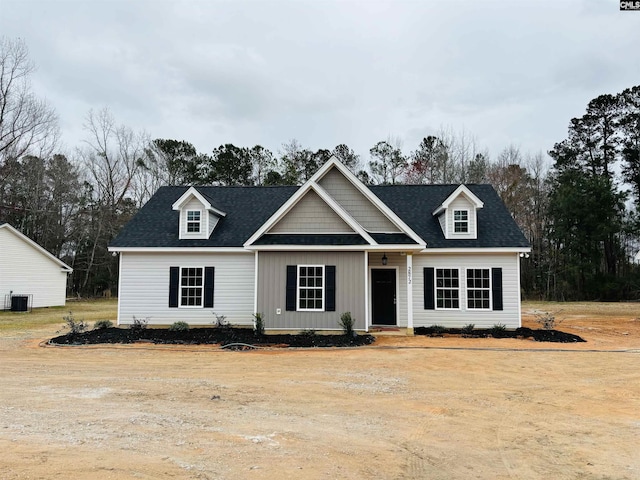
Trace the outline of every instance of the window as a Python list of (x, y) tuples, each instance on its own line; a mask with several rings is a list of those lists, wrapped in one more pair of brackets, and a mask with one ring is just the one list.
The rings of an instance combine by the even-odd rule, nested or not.
[(300, 265), (298, 268), (298, 310), (316, 311), (320, 311), (324, 310), (324, 266), (311, 265), (307, 266)]
[(200, 233), (201, 229), (201, 211), (197, 210), (187, 210), (187, 233)]
[(459, 290), (459, 269), (436, 269), (436, 309), (460, 309)]
[(491, 294), (490, 275), (490, 269), (467, 269), (466, 273), (467, 289), (467, 309), (484, 309), (488, 310), (491, 308), (490, 303)]
[(204, 288), (203, 273), (203, 268), (199, 267), (194, 268), (190, 267), (188, 268), (181, 268), (180, 291), (180, 306), (185, 307), (202, 307), (203, 303), (203, 292)]
[(454, 213), (454, 233), (469, 233), (468, 210), (454, 210), (453, 215)]

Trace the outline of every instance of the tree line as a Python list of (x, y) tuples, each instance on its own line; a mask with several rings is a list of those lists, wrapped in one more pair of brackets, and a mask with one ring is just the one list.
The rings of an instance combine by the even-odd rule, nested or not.
[(533, 247), (530, 256), (522, 259), (522, 285), (524, 297), (561, 300), (580, 299), (637, 299), (640, 295), (640, 270), (631, 257), (639, 249), (640, 227), (640, 87), (632, 87), (616, 95), (605, 94), (589, 102), (584, 116), (571, 120), (566, 138), (557, 144), (545, 155), (523, 153), (513, 145), (507, 146), (494, 158), (467, 133), (443, 129), (426, 137), (407, 154), (400, 140), (389, 137), (372, 145), (365, 160), (345, 143), (329, 149), (308, 150), (295, 139), (285, 142), (277, 153), (261, 146), (243, 147), (225, 142), (207, 153), (199, 152), (188, 140), (156, 139), (118, 123), (108, 109), (88, 112), (84, 126), (85, 140), (70, 154), (63, 154), (57, 146), (59, 131), (56, 110), (31, 92), (28, 78), (34, 69), (23, 41), (1, 38), (0, 43), (0, 220), (13, 225), (74, 268), (69, 284), (69, 294), (90, 296), (117, 291), (118, 261), (107, 250), (108, 243), (161, 185), (300, 185), (310, 178), (333, 154), (366, 184), (430, 184), (491, 183)]

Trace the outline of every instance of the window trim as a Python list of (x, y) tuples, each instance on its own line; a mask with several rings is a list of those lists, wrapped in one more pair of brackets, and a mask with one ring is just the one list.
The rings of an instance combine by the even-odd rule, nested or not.
[[(469, 209), (454, 209), (452, 214), (453, 220), (453, 232), (452, 230), (453, 235), (466, 235), (470, 234), (470, 213)], [(467, 216), (465, 220), (456, 220), (456, 213), (463, 213)], [(456, 231), (456, 224), (465, 225), (466, 229), (462, 231)]]
[[(462, 289), (460, 285), (461, 281), (460, 267), (434, 267), (434, 298), (435, 310), (452, 311), (458, 311), (462, 310)], [(458, 272), (458, 288), (446, 287), (438, 287), (438, 270), (454, 270)], [(445, 290), (457, 290), (458, 294), (458, 307), (438, 307), (438, 289)]]
[[(326, 286), (326, 265), (322, 264), (323, 265), (298, 264), (296, 267), (296, 312), (325, 312), (325, 308), (326, 294), (325, 290)], [(302, 289), (306, 289), (321, 290), (321, 301), (322, 303), (321, 308), (300, 308), (300, 293)], [(322, 287), (313, 286), (315, 287), (302, 286), (300, 285), (302, 276), (301, 275), (301, 268), (322, 268)]]
[[(185, 234), (190, 235), (200, 235), (203, 230), (203, 211), (200, 209), (186, 209), (185, 212), (185, 219), (186, 217), (185, 226)], [(198, 213), (198, 220), (189, 220), (189, 213)], [(189, 231), (189, 224), (197, 224), (199, 230), (195, 231)]]
[[(205, 299), (204, 291), (205, 289), (205, 266), (179, 266), (178, 291), (178, 308), (191, 309), (204, 309)], [(201, 287), (191, 287), (189, 286), (183, 287), (182, 282), (184, 269), (201, 269)], [(200, 298), (201, 300), (200, 305), (183, 305), (183, 298), (182, 289), (184, 288), (200, 288)]]
[[(471, 268), (465, 268), (465, 309), (471, 311), (493, 311), (493, 294), (492, 267), (473, 267)], [(475, 288), (477, 287), (469, 288), (468, 283), (469, 276), (468, 274), (469, 270), (480, 270), (488, 272), (489, 288)], [(469, 290), (475, 290), (488, 291), (489, 307), (485, 308), (469, 307)]]

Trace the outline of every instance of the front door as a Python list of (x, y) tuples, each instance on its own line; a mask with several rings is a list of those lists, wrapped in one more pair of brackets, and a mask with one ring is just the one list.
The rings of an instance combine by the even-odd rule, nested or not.
[(372, 325), (396, 325), (396, 273), (395, 269), (372, 269)]

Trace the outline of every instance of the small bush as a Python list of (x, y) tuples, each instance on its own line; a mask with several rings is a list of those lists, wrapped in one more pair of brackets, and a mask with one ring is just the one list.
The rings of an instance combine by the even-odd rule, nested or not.
[(95, 322), (94, 327), (95, 330), (105, 329), (113, 327), (113, 323), (109, 320), (99, 320)]
[(149, 321), (149, 317), (143, 318), (138, 318), (135, 316), (133, 316), (133, 322), (129, 327), (131, 330), (136, 331), (140, 331), (146, 329), (148, 325)]
[(213, 324), (217, 327), (229, 327), (229, 323), (226, 320), (226, 316), (224, 315), (218, 315), (217, 313), (213, 312), (211, 313), (215, 316), (215, 321), (214, 319)]
[(176, 321), (169, 327), (169, 331), (175, 332), (179, 332), (188, 331), (190, 327), (188, 323), (183, 321)]
[(475, 328), (475, 324), (471, 324), (471, 323), (466, 325), (461, 328), (461, 333), (467, 335), (471, 334)]
[(561, 321), (556, 319), (555, 313), (549, 312), (536, 312), (535, 316), (536, 318), (536, 322), (545, 330), (553, 330)]
[(352, 337), (357, 336), (353, 328), (355, 323), (355, 319), (353, 319), (350, 312), (346, 312), (341, 315), (339, 323), (343, 331), (344, 335), (348, 337)]
[(429, 327), (429, 328), (432, 334), (442, 334), (444, 333), (446, 329), (444, 326), (436, 324), (433, 325)]
[(259, 336), (263, 336), (265, 327), (264, 326), (264, 321), (262, 313), (255, 313), (254, 316), (255, 320), (254, 325), (254, 331), (255, 335)]
[(493, 325), (490, 330), (491, 335), (495, 337), (499, 337), (503, 336), (503, 335), (506, 330), (506, 325), (499, 323)]
[(87, 330), (88, 326), (84, 320), (76, 320), (71, 310), (68, 315), (63, 317), (66, 323), (66, 326), (69, 330), (70, 334), (78, 334), (83, 332)]
[(299, 332), (298, 335), (302, 337), (315, 337), (316, 335), (316, 330), (312, 329), (306, 329)]

